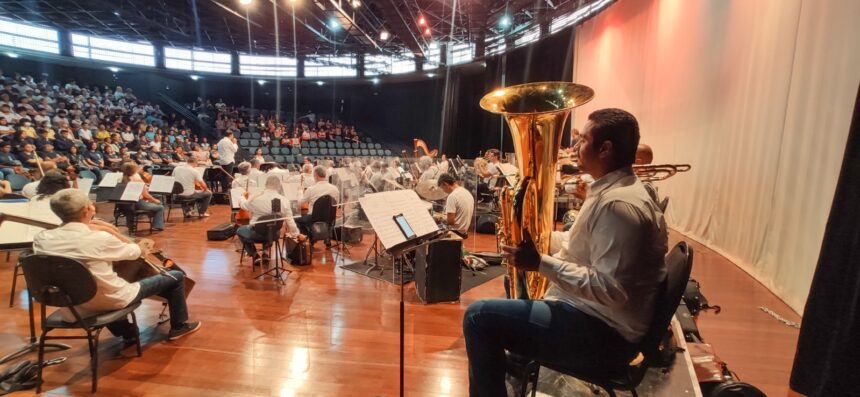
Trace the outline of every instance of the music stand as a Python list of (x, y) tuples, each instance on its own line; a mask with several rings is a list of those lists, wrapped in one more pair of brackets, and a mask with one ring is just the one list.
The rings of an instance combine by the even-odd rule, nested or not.
[[(410, 189), (369, 194), (359, 200), (383, 248), (394, 257), (401, 257), (400, 287), (400, 300), (399, 304), (400, 314), (400, 360), (399, 364), (400, 388), (400, 396), (404, 396), (404, 382), (405, 330), (404, 317), (405, 310), (403, 280), (403, 266), (408, 262), (407, 253), (425, 245), (441, 233), (430, 213), (422, 209), (424, 205), (416, 193)], [(394, 219), (401, 216), (413, 233), (411, 237), (407, 237), (405, 232)], [(392, 271), (392, 283), (395, 276)]]

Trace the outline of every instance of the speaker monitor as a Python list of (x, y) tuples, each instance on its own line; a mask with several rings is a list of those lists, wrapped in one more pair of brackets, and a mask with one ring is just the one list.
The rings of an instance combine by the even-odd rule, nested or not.
[(417, 292), (420, 300), (425, 303), (451, 302), (459, 300), (461, 279), (461, 264), (462, 240), (456, 239), (442, 239), (429, 244), (416, 250), (415, 265), (415, 279)]

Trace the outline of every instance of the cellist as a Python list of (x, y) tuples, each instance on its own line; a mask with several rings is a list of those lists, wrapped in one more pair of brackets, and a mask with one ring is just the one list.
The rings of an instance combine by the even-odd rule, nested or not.
[(280, 200), (280, 209), (279, 214), (283, 215), (284, 225), (281, 234), (286, 233), (293, 235), (298, 235), (299, 231), (293, 218), (288, 199), (283, 194), (281, 180), (278, 175), (269, 175), (266, 180), (265, 189), (249, 198), (240, 198), (239, 205), (241, 209), (249, 211), (251, 216), (249, 225), (242, 226), (237, 230), (237, 234), (242, 242), (246, 253), (252, 258), (255, 265), (267, 261), (268, 250), (264, 250), (264, 257), (259, 256), (254, 243), (264, 241), (267, 237), (259, 235), (255, 232), (254, 224), (263, 216), (273, 214), (273, 201)]

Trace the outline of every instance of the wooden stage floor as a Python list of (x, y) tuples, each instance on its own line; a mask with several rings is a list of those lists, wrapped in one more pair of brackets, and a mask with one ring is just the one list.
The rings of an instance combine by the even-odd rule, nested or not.
[[(161, 305), (147, 300), (137, 312), (144, 342), (142, 358), (135, 357), (133, 348), (120, 351), (120, 341), (104, 332), (100, 353), (99, 396), (396, 396), (398, 391), (399, 288), (334, 266), (332, 254), (319, 243), (312, 265), (295, 269), (283, 287), (269, 278), (256, 280), (247, 259), (241, 267), (234, 241), (207, 242), (205, 230), (228, 219), (227, 206), (213, 206), (211, 218), (183, 220), (176, 210), (165, 232), (154, 234), (152, 238), (198, 282), (188, 301), (191, 317), (204, 322), (200, 332), (176, 342), (165, 341), (166, 325), (155, 327)], [(766, 289), (721, 256), (693, 242), (696, 254), (693, 272), (711, 303), (723, 306), (721, 315), (703, 314), (699, 323), (704, 338), (743, 380), (759, 387), (770, 396), (790, 395), (787, 384), (798, 331), (781, 324), (758, 309), (764, 305), (796, 322), (800, 318)], [(406, 396), (465, 396), (468, 390), (467, 363), (460, 322), (466, 306), (479, 298), (504, 296), (501, 277), (466, 292), (458, 303), (421, 305), (412, 286), (406, 288)], [(90, 376), (86, 343), (74, 341), (69, 352), (48, 354), (69, 356), (67, 363), (45, 369), (45, 395), (90, 395)], [(27, 336), (27, 312), (20, 284), (14, 308), (1, 305), (0, 355), (16, 350)], [(0, 293), (9, 293), (13, 262), (0, 255)], [(495, 250), (494, 236), (478, 235), (466, 241), (468, 250)], [(362, 245), (351, 249), (352, 259), (362, 260), (371, 240), (366, 234)], [(669, 241), (673, 244), (683, 236), (673, 232)], [(107, 206), (100, 206), (101, 216), (110, 217)]]

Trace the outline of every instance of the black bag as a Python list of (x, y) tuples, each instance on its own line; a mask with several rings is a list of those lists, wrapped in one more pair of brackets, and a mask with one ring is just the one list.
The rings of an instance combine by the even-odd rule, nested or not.
[(477, 217), (476, 224), (476, 232), (483, 234), (496, 234), (496, 224), (498, 221), (498, 216), (493, 214), (483, 214)]
[(221, 241), (229, 239), (236, 234), (236, 226), (231, 223), (224, 223), (218, 225), (207, 231), (207, 239), (210, 241)]
[(311, 251), (310, 242), (306, 239), (300, 242), (288, 237), (284, 240), (285, 250), (288, 253), (286, 257), (290, 260), (290, 264), (294, 266), (302, 266), (311, 264)]

